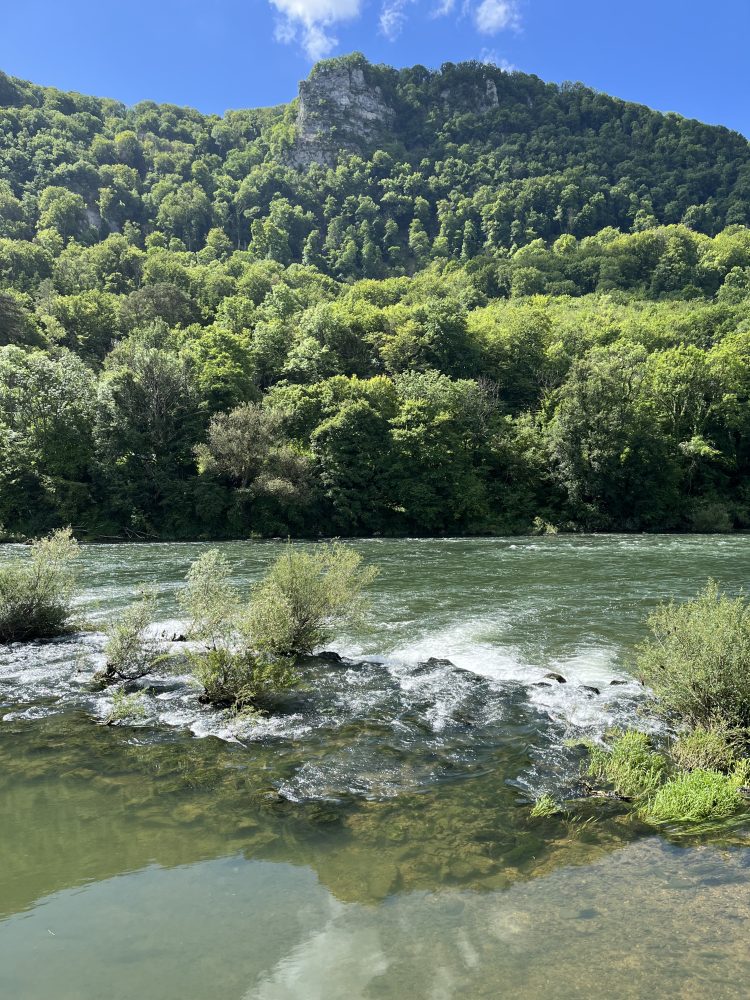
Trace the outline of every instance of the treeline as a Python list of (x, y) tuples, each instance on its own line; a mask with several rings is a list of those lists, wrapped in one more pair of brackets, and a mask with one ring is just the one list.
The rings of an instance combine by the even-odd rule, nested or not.
[[(294, 107), (230, 113), (222, 119), (149, 103), (133, 107), (0, 79), (0, 345), (0, 521), (6, 536), (37, 535), (66, 524), (91, 537), (168, 538), (280, 535), (520, 532), (530, 530), (718, 530), (749, 526), (748, 445), (750, 254), (746, 191), (747, 142), (735, 134), (618, 102), (580, 87), (556, 88), (529, 77), (470, 64), (434, 73), (365, 68), (399, 117), (388, 149), (342, 154), (336, 167), (293, 171), (284, 160), (294, 138)], [(496, 108), (478, 101), (490, 78), (499, 93)]]
[[(536, 525), (602, 530), (725, 530), (750, 523), (747, 481), (750, 374), (750, 233), (737, 227), (712, 239), (676, 227), (627, 236), (611, 234), (564, 246), (523, 248), (506, 260), (476, 259), (465, 266), (436, 264), (412, 277), (339, 284), (312, 267), (257, 261), (237, 250), (208, 261), (198, 253), (129, 249), (118, 236), (88, 249), (73, 243), (42, 272), (27, 271), (24, 292), (11, 287), (0, 301), (0, 520), (8, 533), (36, 534), (68, 522), (96, 536), (179, 537), (272, 534), (469, 533), (526, 531)], [(511, 279), (509, 298), (498, 296), (509, 267), (528, 274), (530, 260), (546, 279), (586, 258), (611, 277), (603, 262), (617, 259), (622, 274), (641, 275), (638, 289), (578, 295), (522, 294)], [(656, 279), (674, 264), (676, 246), (687, 248), (682, 293), (656, 293)], [(72, 266), (94, 286), (76, 293), (61, 284)]]

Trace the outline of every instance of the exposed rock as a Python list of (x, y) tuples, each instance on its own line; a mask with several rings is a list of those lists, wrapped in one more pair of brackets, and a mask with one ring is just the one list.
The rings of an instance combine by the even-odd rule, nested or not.
[(627, 680), (619, 679), (615, 679), (610, 681), (610, 686), (621, 686), (626, 685), (629, 683)]
[(423, 664), (419, 663), (421, 667), (423, 665), (433, 667), (439, 667), (439, 666), (455, 668), (456, 666), (453, 662), (448, 659), (432, 657), (429, 657)]
[(367, 83), (364, 70), (361, 66), (334, 64), (318, 66), (311, 78), (300, 83), (296, 126), (297, 135), (290, 157), (290, 165), (304, 168), (314, 162), (329, 166), (333, 164), (340, 149), (358, 149), (382, 136), (395, 121), (395, 111), (386, 102), (379, 86)]
[(323, 660), (339, 663), (343, 662), (344, 658), (337, 652), (328, 650), (323, 650), (314, 654), (314, 657)]
[(599, 688), (594, 686), (586, 685), (580, 685), (580, 690), (586, 691), (593, 694), (598, 695), (601, 693)]
[(545, 676), (546, 679), (553, 680), (558, 683), (563, 684), (567, 683), (566, 678), (560, 674), (555, 672), (548, 672)]
[[(296, 137), (286, 158), (290, 166), (303, 169), (314, 163), (332, 167), (341, 152), (366, 152), (368, 147), (399, 140), (408, 145), (414, 138), (406, 127), (400, 130), (395, 95), (390, 93), (383, 67), (372, 67), (363, 57), (327, 60), (316, 66), (308, 79), (300, 83), (296, 119)], [(444, 78), (448, 85), (438, 93), (445, 114), (462, 113), (483, 114), (500, 106), (496, 79), (489, 73), (474, 80), (455, 85), (449, 77)]]

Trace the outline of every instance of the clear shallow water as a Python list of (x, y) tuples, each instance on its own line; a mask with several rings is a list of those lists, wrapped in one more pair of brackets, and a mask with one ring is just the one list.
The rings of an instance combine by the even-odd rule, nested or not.
[[(240, 723), (202, 707), (184, 677), (165, 674), (149, 687), (147, 721), (136, 727), (102, 727), (110, 701), (87, 686), (100, 655), (101, 637), (91, 633), (60, 643), (9, 648), (0, 654), (0, 995), (19, 997), (312, 998), (557, 996), (744, 996), (748, 979), (747, 921), (750, 916), (750, 817), (702, 842), (681, 832), (644, 830), (612, 802), (576, 800), (579, 753), (565, 745), (570, 736), (596, 735), (613, 723), (652, 725), (628, 668), (648, 610), (666, 596), (690, 597), (710, 576), (737, 592), (750, 577), (750, 538), (625, 537), (361, 542), (357, 548), (381, 567), (367, 627), (332, 644), (347, 662), (310, 661), (307, 688), (286, 698), (272, 718)], [(96, 546), (85, 549), (83, 611), (94, 621), (112, 615), (142, 583), (159, 591), (163, 631), (179, 635), (175, 591), (200, 545)], [(244, 586), (279, 552), (276, 543), (234, 543), (223, 546)], [(528, 802), (546, 789), (572, 797), (567, 817), (530, 818)], [(551, 669), (566, 676), (566, 685), (544, 678)]]

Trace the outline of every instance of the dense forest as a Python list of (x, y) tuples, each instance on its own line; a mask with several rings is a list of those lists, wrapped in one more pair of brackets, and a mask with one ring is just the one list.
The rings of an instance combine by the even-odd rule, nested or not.
[[(261, 535), (498, 533), (554, 530), (721, 531), (750, 526), (750, 147), (741, 135), (610, 98), (577, 84), (558, 86), (477, 63), (395, 71), (355, 56), (319, 63), (292, 104), (219, 116), (148, 102), (132, 106), (37, 86), (0, 74), (0, 523), (4, 537), (30, 536), (67, 523), (89, 538), (175, 538)], [(342, 86), (353, 97), (349, 105), (335, 105)]]

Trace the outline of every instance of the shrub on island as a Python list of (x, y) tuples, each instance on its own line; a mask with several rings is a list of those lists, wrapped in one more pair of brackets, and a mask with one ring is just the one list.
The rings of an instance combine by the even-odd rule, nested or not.
[(79, 548), (70, 528), (64, 528), (32, 543), (30, 556), (16, 557), (0, 568), (0, 643), (55, 638), (72, 630), (73, 600), (78, 586), (74, 563), (79, 554)]
[(200, 645), (187, 653), (194, 676), (203, 689), (203, 697), (213, 704), (229, 706), (237, 710), (262, 707), (274, 696), (298, 682), (295, 658), (313, 651), (341, 628), (360, 617), (364, 604), (364, 588), (375, 577), (376, 570), (361, 568), (361, 556), (352, 549), (337, 543), (307, 549), (289, 544), (253, 590), (247, 606), (231, 581), (231, 569), (227, 560), (217, 549), (206, 552), (191, 566), (179, 601), (189, 621), (189, 635)]
[(154, 633), (154, 624), (156, 600), (153, 594), (143, 593), (139, 599), (124, 610), (118, 619), (107, 627), (106, 632), (108, 638), (104, 648), (105, 668), (95, 676), (97, 680), (105, 684), (138, 680), (152, 673), (157, 666), (169, 658), (163, 643)]

